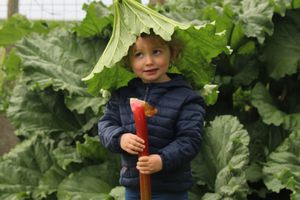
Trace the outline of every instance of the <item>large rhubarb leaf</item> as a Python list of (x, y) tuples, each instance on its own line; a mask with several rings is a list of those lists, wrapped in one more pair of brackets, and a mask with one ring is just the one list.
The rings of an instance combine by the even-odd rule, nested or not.
[(38, 93), (28, 90), (24, 85), (20, 84), (14, 88), (13, 95), (10, 101), (10, 105), (7, 111), (7, 114), (16, 129), (15, 133), (19, 135), (23, 135), (28, 136), (33, 133), (43, 132), (44, 133), (50, 133), (58, 131), (75, 131), (80, 129), (80, 123), (72, 112), (69, 111), (65, 106), (63, 102), (63, 98), (62, 94), (53, 92), (52, 90), (41, 91)]
[[(267, 68), (269, 73), (271, 77), (277, 80), (286, 76), (295, 74), (299, 72), (300, 62), (300, 31), (299, 33), (300, 25), (299, 19), (300, 17), (300, 12), (296, 10), (292, 10), (287, 12), (284, 18), (280, 17), (276, 17), (275, 20), (276, 25), (275, 28), (274, 35), (266, 41), (266, 47), (264, 55), (264, 59), (266, 60), (267, 64)], [(273, 50), (276, 49), (276, 51)]]
[(6, 110), (8, 106), (9, 98), (10, 97), (12, 93), (12, 89), (15, 85), (16, 81), (21, 73), (20, 66), (21, 61), (19, 57), (16, 54), (16, 49), (14, 48), (10, 49), (10, 53), (7, 53), (5, 48), (1, 47), (0, 48), (0, 112)]
[(60, 25), (56, 22), (52, 21), (51, 23), (47, 23), (44, 21), (30, 21), (23, 16), (18, 14), (16, 14), (4, 22), (2, 26), (0, 28), (0, 46), (2, 46), (14, 44), (23, 37), (33, 32), (42, 33), (47, 33), (52, 29)]
[(199, 185), (206, 185), (212, 193), (207, 193), (202, 199), (208, 200), (209, 199), (246, 199), (248, 188), (244, 171), (248, 163), (249, 157), (249, 151), (248, 147), (249, 141), (249, 136), (247, 132), (235, 117), (231, 116), (219, 116), (210, 123), (210, 127), (206, 128), (202, 144), (201, 151), (193, 163), (193, 171), (197, 180)]
[(279, 109), (274, 100), (267, 89), (260, 83), (256, 84), (252, 91), (252, 103), (258, 110), (258, 111), (262, 118), (263, 122), (270, 125), (271, 124), (278, 126), (283, 125), (284, 128), (288, 130), (296, 130), (300, 128), (300, 113), (296, 111), (298, 110), (292, 110), (296, 113), (287, 113)]
[(287, 8), (290, 8), (292, 5), (292, 1), (294, 0), (271, 0), (272, 5), (273, 4), (275, 12), (279, 13), (282, 16), (284, 16)]
[(113, 188), (110, 192), (109, 194), (114, 197), (115, 200), (124, 200), (125, 198), (125, 187), (121, 186), (116, 186), (118, 187)]
[(97, 79), (96, 77), (94, 78), (90, 81), (88, 81), (88, 85), (89, 91), (93, 92), (96, 94), (99, 89), (100, 88), (108, 90), (113, 90), (125, 85), (127, 85), (128, 81), (134, 77), (134, 74), (128, 71), (128, 70), (118, 64), (111, 68), (106, 68), (106, 67), (101, 71), (102, 72), (97, 74)]
[(55, 163), (51, 154), (52, 148), (52, 142), (48, 139), (40, 137), (32, 137), (31, 139), (24, 141), (7, 154), (3, 156), (0, 161), (0, 198), (3, 200), (9, 200), (14, 199), (19, 200), (31, 197), (34, 193), (35, 199), (42, 199), (42, 197), (55, 191), (58, 183), (67, 175), (64, 172), (58, 168), (54, 168)]
[(238, 21), (241, 23), (244, 30), (246, 36), (249, 37), (256, 37), (261, 44), (263, 43), (265, 38), (266, 34), (271, 35), (273, 34), (273, 27), (272, 18), (274, 10), (269, 1), (270, 0), (245, 0), (241, 1), (233, 7), (236, 13), (238, 13)]
[[(186, 1), (178, 0), (167, 0), (169, 1), (165, 1), (162, 5), (158, 4), (156, 5), (156, 9), (160, 12), (158, 13), (163, 13), (164, 15), (177, 21), (190, 23), (191, 21), (193, 24), (197, 24), (199, 25), (204, 23), (203, 18), (208, 14), (208, 10), (212, 11), (211, 7), (209, 6), (207, 1), (205, 0), (184, 0)], [(215, 0), (212, 4), (217, 4)]]
[[(110, 68), (114, 68), (126, 56), (129, 48), (135, 41), (137, 36), (144, 32), (149, 34), (151, 29), (153, 30), (155, 34), (160, 35), (165, 41), (170, 41), (172, 36), (173, 36), (184, 43), (184, 49), (181, 57), (173, 64), (192, 81), (196, 87), (200, 88), (211, 81), (214, 69), (210, 64), (211, 60), (217, 56), (223, 51), (228, 52), (226, 44), (225, 34), (216, 34), (215, 24), (207, 24), (201, 27), (197, 27), (187, 24), (180, 23), (170, 19), (147, 7), (134, 0), (121, 0), (123, 1), (114, 0), (114, 20), (113, 33), (107, 46), (93, 70), (84, 80), (88, 83), (90, 92), (97, 93), (104, 85), (100, 79), (103, 79), (102, 73)], [(124, 83), (128, 81), (130, 77), (127, 77), (126, 81), (125, 81), (117, 76), (110, 82), (114, 86), (119, 86), (123, 84), (115, 84), (120, 80)]]
[(106, 161), (104, 160), (108, 157), (107, 150), (100, 144), (98, 136), (94, 137), (91, 137), (87, 135), (84, 135), (85, 142), (84, 143), (80, 143), (78, 140), (76, 143), (76, 150), (77, 152), (81, 157), (93, 160), (102, 161)]
[(34, 199), (43, 199), (52, 194), (56, 192), (59, 184), (62, 181), (67, 177), (68, 173), (69, 172), (64, 171), (64, 170), (54, 163), (43, 175), (40, 179), (38, 186), (35, 188), (32, 195)]
[(273, 124), (276, 126), (278, 126), (282, 124), (284, 120), (284, 112), (283, 112), (277, 108), (273, 99), (268, 90), (260, 83), (259, 83), (253, 88), (252, 93), (252, 104), (257, 108), (259, 113), (262, 117), (263, 121), (267, 124)]
[[(262, 45), (267, 34), (272, 35), (273, 31), (273, 27), (272, 18), (274, 10), (273, 6), (269, 0), (220, 0), (216, 1), (202, 0), (191, 0), (187, 1), (173, 0), (169, 0), (164, 7), (163, 13), (166, 13), (166, 15), (179, 20), (184, 21), (188, 20), (193, 22), (199, 23), (199, 19), (203, 24), (203, 20), (216, 20), (218, 26), (221, 26), (228, 31), (228, 36), (233, 37), (232, 32), (232, 28), (235, 26), (241, 26), (244, 34), (248, 37), (255, 37)], [(284, 3), (278, 1), (291, 1), (289, 0), (273, 0), (273, 4), (280, 7), (281, 10), (285, 10)], [(285, 6), (289, 6), (288, 2), (287, 2)], [(228, 37), (229, 41), (233, 39)], [(225, 19), (229, 17), (229, 20)]]
[(107, 102), (100, 97), (94, 97), (86, 91), (86, 85), (81, 81), (81, 77), (87, 74), (95, 64), (98, 56), (104, 49), (106, 43), (102, 38), (94, 39), (81, 39), (71, 34), (64, 30), (56, 30), (47, 36), (33, 35), (31, 37), (25, 38), (17, 44), (19, 56), (22, 58), (22, 66), (27, 83), (31, 88), (43, 90), (48, 87), (52, 87), (56, 91), (63, 91), (66, 95), (66, 104), (70, 110), (75, 110), (81, 114), (90, 106), (96, 115), (100, 112), (99, 108)]
[(111, 175), (107, 173), (108, 169), (106, 164), (101, 164), (103, 165), (90, 166), (82, 169), (78, 172), (73, 173), (61, 183), (58, 188), (57, 195), (58, 200), (71, 200), (75, 199), (86, 200), (104, 200), (114, 199), (108, 194), (112, 188), (111, 186), (107, 184), (108, 181)]
[(35, 34), (30, 37), (24, 38), (21, 42), (17, 43), (18, 53), (22, 60), (25, 76), (29, 77), (32, 87), (43, 89), (47, 87), (52, 86), (54, 90), (58, 91), (59, 90), (67, 91), (70, 95), (74, 94), (78, 94), (82, 96), (86, 95), (84, 83), (81, 81), (81, 77), (87, 74), (96, 62), (97, 57), (103, 50), (106, 43), (100, 39), (95, 40), (81, 39), (69, 33), (65, 30), (57, 29), (47, 36), (43, 36)]
[(89, 37), (97, 35), (101, 35), (104, 31), (106, 27), (112, 24), (112, 13), (110, 9), (108, 9), (106, 5), (105, 5), (101, 2), (93, 2), (88, 5), (84, 5), (84, 8), (87, 12), (85, 17), (78, 27), (76, 27), (75, 30), (79, 35), (80, 36), (85, 37)]
[(76, 151), (76, 150), (73, 146), (67, 145), (69, 146), (60, 146), (53, 151), (53, 154), (57, 162), (57, 163), (62, 169), (67, 170), (68, 168), (71, 163), (82, 163), (83, 161), (79, 155)]
[(292, 191), (291, 198), (291, 200), (296, 200), (300, 199), (300, 148), (299, 150), (300, 142), (300, 131), (296, 131), (292, 132), (288, 138), (272, 153), (270, 155), (263, 169), (264, 181), (267, 187), (271, 190), (277, 192), (285, 188)]

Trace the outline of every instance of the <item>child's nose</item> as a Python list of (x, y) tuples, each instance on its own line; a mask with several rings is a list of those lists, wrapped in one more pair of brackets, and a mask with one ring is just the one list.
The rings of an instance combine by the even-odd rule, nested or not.
[(148, 56), (150, 55), (146, 56), (145, 63), (146, 65), (150, 65), (153, 64), (153, 60), (152, 56)]

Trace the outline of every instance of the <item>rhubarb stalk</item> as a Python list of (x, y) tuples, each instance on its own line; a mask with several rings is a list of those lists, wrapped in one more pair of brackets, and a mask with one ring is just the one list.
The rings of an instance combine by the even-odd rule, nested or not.
[[(147, 156), (149, 155), (148, 134), (147, 124), (146, 120), (146, 116), (150, 117), (154, 115), (157, 111), (157, 110), (144, 101), (135, 98), (131, 98), (130, 100), (130, 104), (133, 114), (135, 122), (136, 128), (136, 135), (143, 139), (145, 143), (144, 142), (145, 147), (143, 151), (139, 153), (139, 157), (143, 156)], [(150, 175), (143, 174), (139, 173), (140, 181), (140, 188), (141, 200), (151, 200), (151, 184)]]

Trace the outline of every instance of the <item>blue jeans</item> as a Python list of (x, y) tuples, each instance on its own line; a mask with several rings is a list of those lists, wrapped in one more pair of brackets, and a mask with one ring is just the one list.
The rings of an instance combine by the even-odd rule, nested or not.
[[(188, 200), (188, 192), (175, 192), (169, 193), (165, 192), (161, 193), (161, 192), (159, 193), (152, 193), (152, 200)], [(128, 188), (126, 188), (125, 191), (125, 200), (140, 200), (140, 194), (139, 190), (132, 189)]]

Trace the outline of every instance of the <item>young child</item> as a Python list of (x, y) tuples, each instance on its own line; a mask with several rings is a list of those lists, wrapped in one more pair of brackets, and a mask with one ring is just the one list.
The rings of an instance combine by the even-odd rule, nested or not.
[[(126, 87), (122, 87), (115, 92), (108, 103), (105, 113), (98, 123), (99, 133), (100, 139), (103, 145), (113, 152), (120, 153), (122, 161), (122, 167), (120, 175), (120, 184), (126, 187), (125, 196), (126, 200), (140, 200), (139, 181), (139, 172), (146, 174), (151, 174), (152, 195), (152, 199), (175, 200), (188, 200), (187, 194), (193, 183), (190, 164), (191, 160), (195, 157), (199, 150), (205, 112), (203, 99), (193, 91), (182, 75), (167, 73), (171, 61), (177, 57), (178, 52), (176, 47), (173, 42), (166, 42), (160, 36), (153, 34), (143, 34), (137, 38), (136, 42), (129, 50), (128, 59), (132, 69), (137, 77), (131, 80)], [(142, 151), (145, 146), (144, 141), (135, 134), (135, 124), (129, 101), (132, 97), (147, 101), (151, 105), (158, 109), (158, 113), (152, 117), (147, 119), (149, 138), (149, 143), (150, 155), (138, 158), (138, 153)]]

